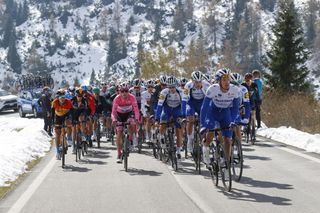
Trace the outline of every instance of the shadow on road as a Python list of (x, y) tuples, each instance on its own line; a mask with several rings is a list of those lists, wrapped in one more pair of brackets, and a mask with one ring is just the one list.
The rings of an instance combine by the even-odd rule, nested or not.
[(267, 161), (271, 160), (271, 158), (262, 156), (248, 155), (244, 155), (244, 159), (253, 160), (258, 160)]
[(83, 159), (78, 163), (83, 164), (91, 164), (104, 165), (108, 163), (101, 161), (97, 160)]
[(92, 150), (90, 151), (89, 149), (87, 157), (93, 158), (104, 159), (112, 157), (108, 154), (111, 152), (107, 152)]
[(85, 167), (79, 167), (71, 165), (65, 165), (64, 169), (62, 170), (65, 172), (88, 172), (92, 170)]
[(275, 205), (279, 205), (284, 206), (292, 205), (291, 200), (289, 199), (277, 196), (271, 196), (264, 194), (253, 192), (246, 190), (234, 189), (233, 188), (231, 192), (228, 192), (224, 191), (222, 187), (217, 187), (222, 189), (220, 192), (227, 196), (229, 199), (250, 202), (269, 203), (271, 203)]
[(128, 170), (128, 174), (130, 174), (132, 176), (138, 175), (147, 176), (160, 176), (164, 173), (150, 170), (139, 169), (133, 168), (129, 168)]
[(294, 189), (292, 185), (288, 184), (284, 184), (273, 182), (259, 180), (255, 180), (251, 178), (247, 177), (242, 177), (240, 183), (244, 184), (251, 187), (269, 188), (275, 188), (283, 190)]

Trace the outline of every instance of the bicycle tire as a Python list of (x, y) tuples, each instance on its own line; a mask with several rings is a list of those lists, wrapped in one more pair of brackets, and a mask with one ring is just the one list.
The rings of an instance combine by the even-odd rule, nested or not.
[(65, 141), (65, 137), (63, 135), (62, 140), (62, 149), (61, 154), (62, 164), (62, 168), (66, 167), (65, 166), (65, 143), (64, 145)]
[[(235, 137), (232, 146), (231, 164), (232, 166), (233, 179), (237, 182), (239, 182), (242, 176), (243, 170), (243, 156), (242, 145), (240, 141), (236, 138)], [(237, 156), (237, 158), (235, 158), (235, 153)], [(234, 150), (236, 147), (236, 153)]]
[(123, 156), (124, 160), (123, 158), (124, 162), (124, 168), (127, 173), (128, 170), (128, 153), (129, 147), (128, 149), (129, 144), (128, 139), (127, 137), (124, 137), (123, 150)]
[(101, 128), (99, 119), (98, 117), (97, 124), (96, 134), (97, 138), (97, 147), (100, 148), (101, 134)]
[(252, 125), (251, 134), (251, 144), (254, 145), (255, 143), (255, 128), (252, 124), (251, 127)]
[(220, 155), (219, 153), (220, 158), (223, 158), (224, 163), (223, 167), (221, 164), (219, 158), (219, 162), (217, 162), (219, 169), (219, 171), (221, 175), (221, 179), (224, 186), (224, 189), (229, 192), (231, 191), (232, 185), (232, 178), (231, 173), (230, 162), (226, 159), (224, 155), (224, 151), (220, 143), (217, 147), (218, 147), (218, 152), (220, 152)]

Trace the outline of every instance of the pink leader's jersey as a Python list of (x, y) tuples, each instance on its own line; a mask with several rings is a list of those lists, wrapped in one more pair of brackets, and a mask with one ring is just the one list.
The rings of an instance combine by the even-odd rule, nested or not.
[(127, 113), (133, 111), (135, 116), (135, 119), (138, 120), (140, 118), (138, 105), (135, 96), (129, 93), (127, 99), (124, 99), (121, 95), (117, 95), (113, 101), (112, 111), (112, 115), (111, 116), (113, 121), (115, 121), (117, 117), (117, 113)]

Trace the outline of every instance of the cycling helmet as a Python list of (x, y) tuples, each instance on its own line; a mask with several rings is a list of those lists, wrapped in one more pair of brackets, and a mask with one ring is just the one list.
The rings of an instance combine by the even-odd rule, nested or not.
[(232, 85), (233, 84), (240, 85), (242, 83), (242, 79), (243, 79), (241, 75), (238, 73), (232, 73), (230, 76)]
[(125, 90), (128, 91), (129, 89), (129, 85), (127, 83), (123, 83), (121, 84), (119, 89), (121, 90)]
[(142, 83), (143, 82), (139, 79), (134, 79), (132, 83), (132, 86), (135, 87), (140, 87)]
[(48, 86), (44, 86), (46, 87), (43, 87), (43, 92), (45, 92), (49, 91), (50, 88)]
[(228, 68), (223, 68), (221, 69), (220, 69), (216, 72), (215, 77), (216, 80), (219, 81), (220, 81), (223, 76), (230, 76), (231, 72)]
[(185, 85), (188, 81), (187, 79), (183, 77), (183, 78), (180, 79), (180, 83), (181, 85)]
[(116, 87), (114, 86), (110, 86), (112, 87), (109, 87), (108, 91), (111, 95), (116, 93)]
[(167, 77), (165, 75), (161, 75), (159, 79), (161, 84), (166, 84), (167, 82), (166, 83)]
[(210, 75), (207, 74), (203, 74), (202, 78), (203, 76), (203, 80), (207, 80), (205, 81), (209, 82), (211, 81)]
[(81, 88), (83, 91), (88, 91), (88, 87), (86, 85), (82, 85)]
[(92, 91), (93, 91), (94, 94), (100, 94), (100, 89), (98, 87), (94, 87)]
[(75, 92), (75, 88), (72, 86), (70, 86), (68, 90), (69, 92), (74, 93)]
[(166, 81), (166, 82), (169, 87), (172, 86), (176, 86), (177, 84), (177, 79), (173, 76), (171, 76), (167, 78)]
[(75, 92), (77, 96), (81, 96), (83, 93), (83, 89), (81, 88), (77, 88), (75, 91)]
[(149, 80), (146, 82), (146, 86), (149, 87), (154, 87), (154, 81), (153, 80)]
[(90, 85), (88, 86), (87, 87), (88, 91), (91, 92), (92, 92), (93, 87)]
[(193, 73), (192, 71), (191, 78), (193, 81), (199, 81), (197, 82), (202, 81), (202, 76), (203, 74), (199, 71), (194, 71)]
[(56, 95), (60, 98), (64, 98), (65, 96), (65, 90), (63, 89), (58, 89), (56, 93)]
[(251, 73), (246, 73), (245, 76), (245, 80), (247, 81), (252, 80), (253, 76)]

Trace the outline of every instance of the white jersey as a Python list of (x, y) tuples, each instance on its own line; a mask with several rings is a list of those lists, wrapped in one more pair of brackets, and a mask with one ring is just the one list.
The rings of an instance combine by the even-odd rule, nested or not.
[(181, 97), (181, 90), (177, 89), (176, 90), (174, 93), (170, 93), (170, 89), (168, 88), (166, 88), (162, 90), (159, 97), (158, 105), (162, 106), (165, 102), (169, 107), (174, 108), (175, 108), (181, 105), (182, 98)]
[(228, 91), (226, 92), (222, 92), (219, 84), (212, 84), (208, 89), (206, 93), (206, 97), (211, 98), (215, 106), (219, 108), (228, 108), (232, 107), (233, 100), (237, 98), (239, 98), (239, 88), (234, 85), (230, 85), (230, 87)]
[(210, 85), (207, 81), (203, 80), (202, 83), (202, 85), (200, 89), (195, 88), (194, 85), (193, 81), (190, 81), (185, 85), (183, 95), (183, 101), (189, 101), (191, 98), (196, 100), (200, 100), (204, 99), (207, 90), (210, 86)]
[(145, 92), (144, 90), (141, 94), (141, 111), (144, 117), (148, 116), (147, 115), (147, 107), (149, 108), (151, 104), (151, 97), (153, 93), (149, 93), (149, 92), (147, 89)]
[(146, 88), (142, 86), (141, 85), (140, 90), (137, 90), (133, 87), (129, 89), (129, 92), (136, 97), (137, 103), (140, 104), (141, 104), (141, 93), (146, 90)]

